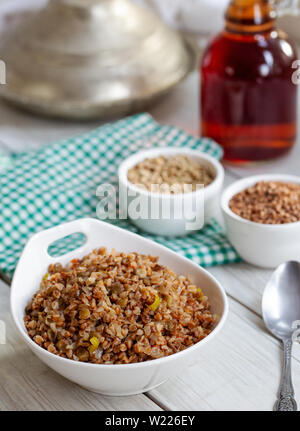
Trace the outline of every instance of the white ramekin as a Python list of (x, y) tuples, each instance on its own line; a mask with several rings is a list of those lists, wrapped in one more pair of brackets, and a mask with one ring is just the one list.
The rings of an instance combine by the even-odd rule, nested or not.
[[(23, 340), (32, 351), (46, 364), (61, 375), (91, 391), (112, 396), (131, 395), (146, 392), (161, 384), (172, 376), (179, 374), (187, 367), (194, 364), (198, 360), (206, 346), (210, 343), (220, 331), (224, 324), (228, 314), (228, 303), (225, 292), (216, 279), (200, 266), (168, 249), (152, 241), (107, 223), (94, 219), (80, 219), (35, 234), (28, 242), (22, 254), (15, 272), (11, 289), (11, 310), (14, 322)], [(49, 264), (59, 262), (63, 265), (75, 258), (81, 258), (93, 250), (102, 246), (127, 253), (134, 251), (143, 254), (159, 256), (160, 262), (180, 274), (189, 275), (194, 283), (198, 285), (209, 298), (212, 312), (218, 315), (218, 320), (214, 329), (206, 338), (186, 350), (164, 358), (135, 364), (121, 365), (101, 365), (74, 361), (57, 356), (40, 347), (28, 336), (24, 323), (25, 308), (34, 294), (38, 291), (41, 279), (46, 272)], [(59, 258), (52, 258), (47, 251), (49, 245), (55, 241), (78, 232), (85, 234), (86, 242), (81, 247)]]
[(222, 211), (224, 216), (227, 235), (228, 238), (238, 253), (246, 262), (260, 267), (269, 268), (274, 268), (283, 263), (292, 260), (300, 261), (300, 222), (291, 223), (279, 225), (270, 225), (257, 223), (244, 219), (232, 212), (229, 207), (229, 203), (232, 197), (243, 190), (261, 181), (277, 181), (300, 184), (300, 177), (296, 176), (279, 174), (264, 174), (245, 178), (238, 181), (229, 186), (222, 194), (221, 203)]
[[(120, 165), (119, 172), (120, 198), (120, 207), (123, 212), (127, 213), (128, 207), (134, 198), (127, 197), (131, 194), (139, 198), (143, 205), (148, 205), (149, 201), (152, 210), (161, 208), (167, 198), (171, 200), (171, 214), (176, 214), (176, 210), (181, 209), (183, 204), (187, 208), (192, 208), (195, 201), (195, 194), (204, 194), (204, 205), (199, 208), (199, 219), (202, 218), (205, 224), (209, 219), (217, 214), (219, 207), (219, 202), (224, 179), (224, 170), (221, 164), (214, 158), (200, 151), (182, 148), (169, 147), (167, 148), (156, 148), (139, 152), (128, 158)], [(183, 154), (200, 163), (210, 169), (215, 178), (212, 183), (203, 189), (192, 193), (168, 195), (168, 194), (153, 193), (142, 189), (133, 184), (128, 181), (128, 171), (137, 164), (147, 158), (154, 158), (162, 155), (166, 157), (170, 157), (179, 154)], [(183, 236), (191, 233), (186, 224), (190, 222), (191, 216), (188, 211), (184, 213), (182, 218), (161, 219), (141, 218), (134, 219), (129, 217), (134, 224), (140, 229), (151, 234), (161, 235), (170, 237), (177, 236)]]

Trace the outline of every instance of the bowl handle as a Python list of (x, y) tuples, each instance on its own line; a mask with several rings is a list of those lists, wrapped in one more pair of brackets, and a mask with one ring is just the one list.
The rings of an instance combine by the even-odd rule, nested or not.
[[(36, 266), (37, 261), (39, 264), (35, 269), (36, 274), (36, 279), (41, 279), (46, 270), (44, 269), (50, 265), (49, 264), (58, 262), (58, 257), (51, 257), (48, 253), (48, 247), (54, 242), (60, 239), (75, 233), (81, 233), (85, 235), (86, 239), (84, 247), (88, 246), (93, 240), (93, 233), (100, 224), (104, 225), (105, 223), (93, 218), (83, 218), (41, 231), (33, 235), (28, 241), (19, 260), (14, 274), (11, 291), (11, 298), (15, 298), (16, 294), (20, 301), (23, 297), (24, 303), (29, 299), (26, 295), (27, 289), (23, 289), (24, 283), (24, 274), (32, 273), (31, 267)], [(81, 248), (82, 246), (63, 255), (63, 258), (67, 260), (71, 260)]]
[[(58, 240), (76, 233), (83, 233), (86, 238), (86, 245), (88, 241), (91, 234), (92, 225), (101, 223), (101, 221), (95, 219), (89, 218), (85, 218), (62, 224), (57, 226), (34, 234), (28, 242), (25, 248), (24, 252), (28, 248), (38, 247), (41, 253), (46, 254), (48, 258), (55, 260), (58, 258), (52, 258), (47, 252), (49, 245)], [(73, 253), (74, 250), (70, 252), (65, 254), (65, 256), (69, 254)]]

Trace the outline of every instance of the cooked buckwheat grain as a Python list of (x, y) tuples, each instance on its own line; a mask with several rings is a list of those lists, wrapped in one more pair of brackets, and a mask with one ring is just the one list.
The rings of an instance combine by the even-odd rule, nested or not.
[(175, 273), (166, 267), (159, 264), (157, 257), (141, 255), (137, 253), (119, 253), (113, 250), (109, 253), (104, 247), (94, 251), (80, 260), (74, 259), (65, 267), (59, 264), (51, 265), (41, 283), (40, 288), (27, 306), (24, 320), (29, 336), (39, 345), (50, 352), (65, 358), (98, 364), (126, 364), (156, 359), (176, 353), (196, 343), (208, 335), (214, 327), (215, 317), (211, 313), (208, 298), (204, 296), (200, 288), (194, 285), (189, 278)]

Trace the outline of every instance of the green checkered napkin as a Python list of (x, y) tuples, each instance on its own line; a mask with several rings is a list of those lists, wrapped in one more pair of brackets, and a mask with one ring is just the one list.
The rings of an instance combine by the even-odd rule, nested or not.
[[(68, 221), (87, 216), (96, 217), (96, 208), (98, 201), (96, 190), (101, 183), (117, 183), (117, 170), (122, 160), (139, 150), (156, 146), (168, 146), (185, 147), (201, 150), (219, 159), (222, 157), (222, 149), (210, 139), (197, 139), (174, 127), (158, 125), (149, 114), (140, 114), (99, 128), (83, 135), (54, 143), (36, 151), (12, 155), (10, 163), (5, 163), (0, 173), (1, 192), (0, 207), (0, 271), (7, 276), (11, 277), (25, 243), (33, 233)], [(145, 235), (202, 265), (207, 266), (238, 261), (238, 256), (225, 237), (219, 225), (214, 221), (202, 231), (183, 238), (171, 239)], [(54, 246), (53, 255), (68, 251), (80, 242), (80, 237)], [(125, 220), (113, 222), (123, 228), (136, 232), (136, 228)]]

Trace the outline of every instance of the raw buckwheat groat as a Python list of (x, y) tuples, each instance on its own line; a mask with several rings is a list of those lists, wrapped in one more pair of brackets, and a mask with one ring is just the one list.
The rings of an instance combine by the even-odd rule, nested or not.
[(185, 349), (207, 336), (214, 327), (215, 317), (211, 314), (208, 298), (204, 296), (200, 288), (194, 285), (188, 277), (178, 275), (166, 267), (159, 264), (157, 257), (141, 255), (137, 253), (124, 254), (102, 248), (94, 251), (80, 260), (75, 259), (64, 268), (59, 264), (51, 265), (41, 284), (40, 289), (34, 296), (26, 308), (25, 323), (29, 336), (38, 344), (52, 353), (65, 358), (99, 364), (125, 364), (145, 361), (167, 356)]
[(160, 156), (152, 159), (148, 158), (138, 164), (129, 170), (128, 175), (128, 179), (131, 183), (144, 188), (149, 191), (157, 191), (150, 188), (152, 185), (167, 186), (166, 190), (162, 187), (156, 192), (174, 194), (185, 193), (183, 185), (190, 185), (192, 189), (187, 191), (196, 191), (198, 185), (208, 186), (214, 179), (214, 178), (210, 171), (204, 166), (192, 160), (183, 154), (179, 154), (168, 158), (164, 156)]
[(268, 224), (285, 224), (300, 221), (300, 185), (296, 184), (271, 181), (267, 182), (263, 181), (257, 183), (253, 186), (248, 188), (237, 194), (230, 200), (229, 205), (230, 209), (236, 214), (243, 218), (257, 223)]

